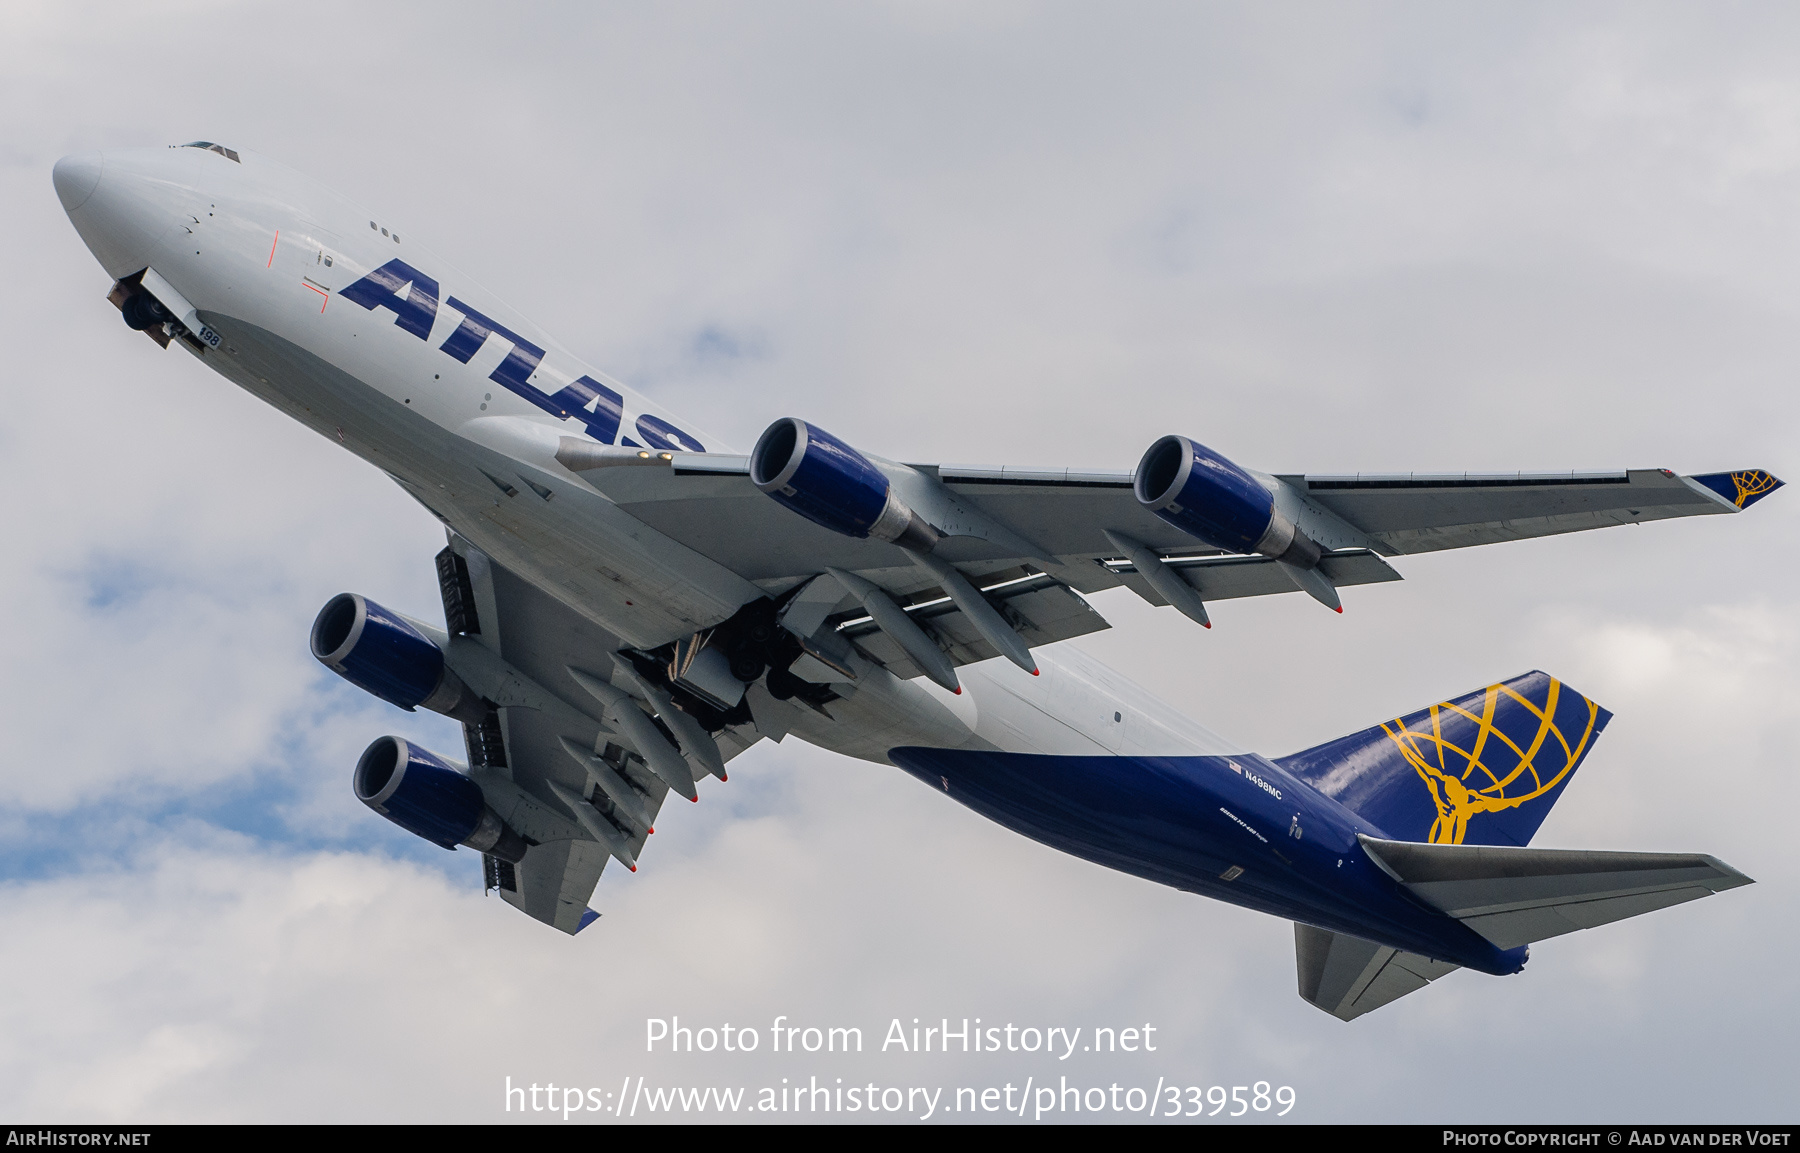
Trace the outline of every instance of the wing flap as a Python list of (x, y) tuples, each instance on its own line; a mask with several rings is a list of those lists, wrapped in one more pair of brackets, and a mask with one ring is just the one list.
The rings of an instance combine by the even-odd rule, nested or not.
[[(1032, 648), (1104, 629), (1109, 624), (1078, 593), (1045, 574), (1029, 574), (982, 587), (981, 593), (999, 607), (1002, 615)], [(947, 596), (940, 592), (904, 606), (902, 610), (933, 637), (956, 665), (968, 664), (1000, 655)], [(874, 621), (859, 611), (839, 621), (838, 632), (858, 645), (866, 655), (904, 679), (924, 675), (899, 644), (877, 627)]]
[[(1274, 559), (1262, 556), (1219, 555), (1166, 558), (1164, 563), (1209, 601), (1297, 592), (1297, 585)], [(1385, 560), (1368, 549), (1350, 549), (1327, 554), (1319, 564), (1333, 586), (1339, 587), (1396, 581), (1403, 579)], [(1137, 576), (1138, 570), (1129, 560), (1106, 561), (1105, 568), (1124, 579), (1142, 583), (1146, 592), (1139, 593), (1154, 604), (1165, 603)]]

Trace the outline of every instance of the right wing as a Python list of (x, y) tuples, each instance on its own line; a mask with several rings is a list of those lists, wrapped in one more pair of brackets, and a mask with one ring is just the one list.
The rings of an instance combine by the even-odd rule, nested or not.
[[(944, 536), (933, 552), (999, 612), (1003, 629), (972, 619), (945, 584), (896, 544), (833, 532), (783, 507), (751, 484), (747, 456), (673, 453), (647, 467), (624, 467), (613, 449), (559, 456), (586, 481), (636, 518), (781, 598), (824, 571), (839, 570), (875, 587), (918, 627), (889, 630), (848, 587), (807, 625), (826, 627), (902, 677), (993, 657), (1015, 639), (1029, 648), (1109, 627), (1080, 595), (1123, 585), (1155, 606), (1171, 604), (1203, 622), (1205, 602), (1302, 590), (1333, 604), (1332, 588), (1401, 579), (1383, 557), (1681, 516), (1738, 512), (1782, 483), (1760, 470), (1682, 477), (1666, 470), (1595, 473), (1426, 476), (1261, 476), (1279, 510), (1325, 550), (1316, 586), (1298, 582), (1293, 568), (1263, 555), (1226, 554), (1197, 540), (1148, 511), (1134, 495), (1132, 472), (937, 465), (894, 466), (938, 494)], [(950, 687), (954, 675), (940, 669), (934, 678)]]
[[(1365, 549), (1390, 557), (1677, 517), (1742, 512), (1784, 483), (1765, 471), (1749, 470), (1684, 477), (1664, 468), (1588, 473), (1279, 475), (1263, 478), (1275, 491), (1277, 506), (1328, 550)], [(584, 479), (651, 526), (757, 583), (792, 582), (831, 566), (857, 572), (907, 568), (905, 557), (895, 545), (834, 534), (784, 509), (749, 483), (747, 458), (717, 454), (674, 454), (671, 467), (600, 469), (581, 472)], [(1159, 554), (1193, 557), (1222, 555), (1143, 509), (1133, 491), (1133, 472), (914, 465), (953, 495), (1008, 529), (1036, 552), (1026, 553), (999, 540), (951, 534), (938, 549), (953, 561), (987, 573), (1033, 559), (1068, 568), (1068, 582), (1086, 592), (1116, 586), (1123, 567), (1108, 530), (1141, 541)]]

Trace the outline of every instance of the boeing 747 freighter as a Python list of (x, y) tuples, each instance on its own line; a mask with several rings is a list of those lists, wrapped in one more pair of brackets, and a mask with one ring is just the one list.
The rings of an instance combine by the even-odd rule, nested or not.
[(1301, 996), (1348, 1021), (1460, 967), (1498, 975), (1519, 971), (1530, 943), (1751, 883), (1711, 855), (1544, 850), (1529, 843), (1610, 719), (1605, 710), (1553, 676), (1531, 671), (1292, 756), (1270, 759), (1238, 747), (1062, 642), (1109, 626), (1083, 596), (1118, 585), (1205, 628), (1216, 600), (1296, 593), (1341, 612), (1340, 589), (1401, 578), (1389, 561), (1408, 554), (1675, 517), (1740, 513), (1782, 484), (1760, 469), (1685, 476), (1663, 469), (1547, 474), (1266, 475), (1182, 434), (1157, 439), (1134, 469), (1104, 472), (897, 463), (845, 442), (802, 418), (775, 420), (746, 455), (587, 365), (419, 243), (409, 228), (256, 154), (202, 141), (180, 146), (74, 154), (56, 164), (53, 185), (72, 223), (112, 281), (109, 301), (157, 346), (179, 350), (380, 468), (444, 525), (441, 623), (346, 592), (324, 605), (311, 630), (312, 651), (327, 667), (394, 706), (435, 710), (462, 722), (467, 748), (459, 761), (391, 735), (374, 740), (353, 769), (355, 794), (377, 813), (440, 846), (478, 851), (488, 887), (528, 916), (572, 935), (598, 917), (587, 905), (609, 863), (634, 871), (669, 793), (691, 800), (757, 741), (792, 738), (906, 771), (933, 790), (1035, 840), (1108, 867), (1294, 921)]

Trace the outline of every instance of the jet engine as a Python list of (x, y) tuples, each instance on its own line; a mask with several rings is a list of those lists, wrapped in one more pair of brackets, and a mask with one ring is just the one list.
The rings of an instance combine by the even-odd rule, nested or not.
[(395, 736), (380, 737), (361, 755), (353, 774), (353, 788), (359, 800), (400, 827), (452, 851), (459, 843), (515, 865), (523, 858), (528, 844), (487, 806), (480, 785), (432, 753)]
[(940, 535), (900, 499), (889, 478), (863, 454), (826, 432), (798, 418), (784, 418), (769, 426), (757, 441), (750, 458), (750, 477), (757, 487), (794, 512), (834, 532), (858, 538), (871, 538), (926, 552), (936, 545)]
[(366, 691), (409, 712), (420, 706), (474, 725), (480, 723), (486, 714), (481, 700), (446, 665), (442, 649), (402, 617), (359, 594), (342, 593), (328, 601), (316, 618), (311, 633), (311, 652), (324, 665)]
[(1323, 550), (1275, 508), (1274, 495), (1246, 470), (1207, 447), (1180, 435), (1169, 435), (1152, 444), (1138, 466), (1134, 487), (1139, 503), (1161, 519), (1197, 539), (1232, 553), (1259, 553), (1306, 571), (1316, 567)]

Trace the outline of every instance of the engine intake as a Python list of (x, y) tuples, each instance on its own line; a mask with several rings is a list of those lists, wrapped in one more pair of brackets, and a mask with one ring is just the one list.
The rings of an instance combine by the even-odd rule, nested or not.
[(798, 418), (784, 418), (769, 426), (757, 441), (750, 458), (750, 477), (757, 487), (794, 512), (834, 532), (857, 538), (871, 538), (926, 552), (936, 546), (941, 535), (899, 498), (889, 478), (863, 454), (826, 432)]
[(311, 631), (311, 651), (317, 660), (365, 691), (408, 711), (421, 707), (472, 724), (479, 724), (486, 712), (478, 696), (446, 665), (442, 649), (399, 615), (358, 594), (343, 593), (328, 601), (316, 618)]
[(1133, 490), (1142, 505), (1161, 519), (1193, 537), (1230, 552), (1259, 553), (1303, 569), (1315, 568), (1323, 550), (1276, 509), (1273, 494), (1245, 469), (1203, 445), (1179, 435), (1169, 435), (1153, 444), (1139, 463)]
[(395, 736), (383, 736), (371, 744), (360, 757), (353, 775), (353, 788), (359, 800), (404, 829), (449, 850), (461, 844), (510, 863), (521, 862), (528, 845), (487, 806), (481, 786), (436, 755)]

